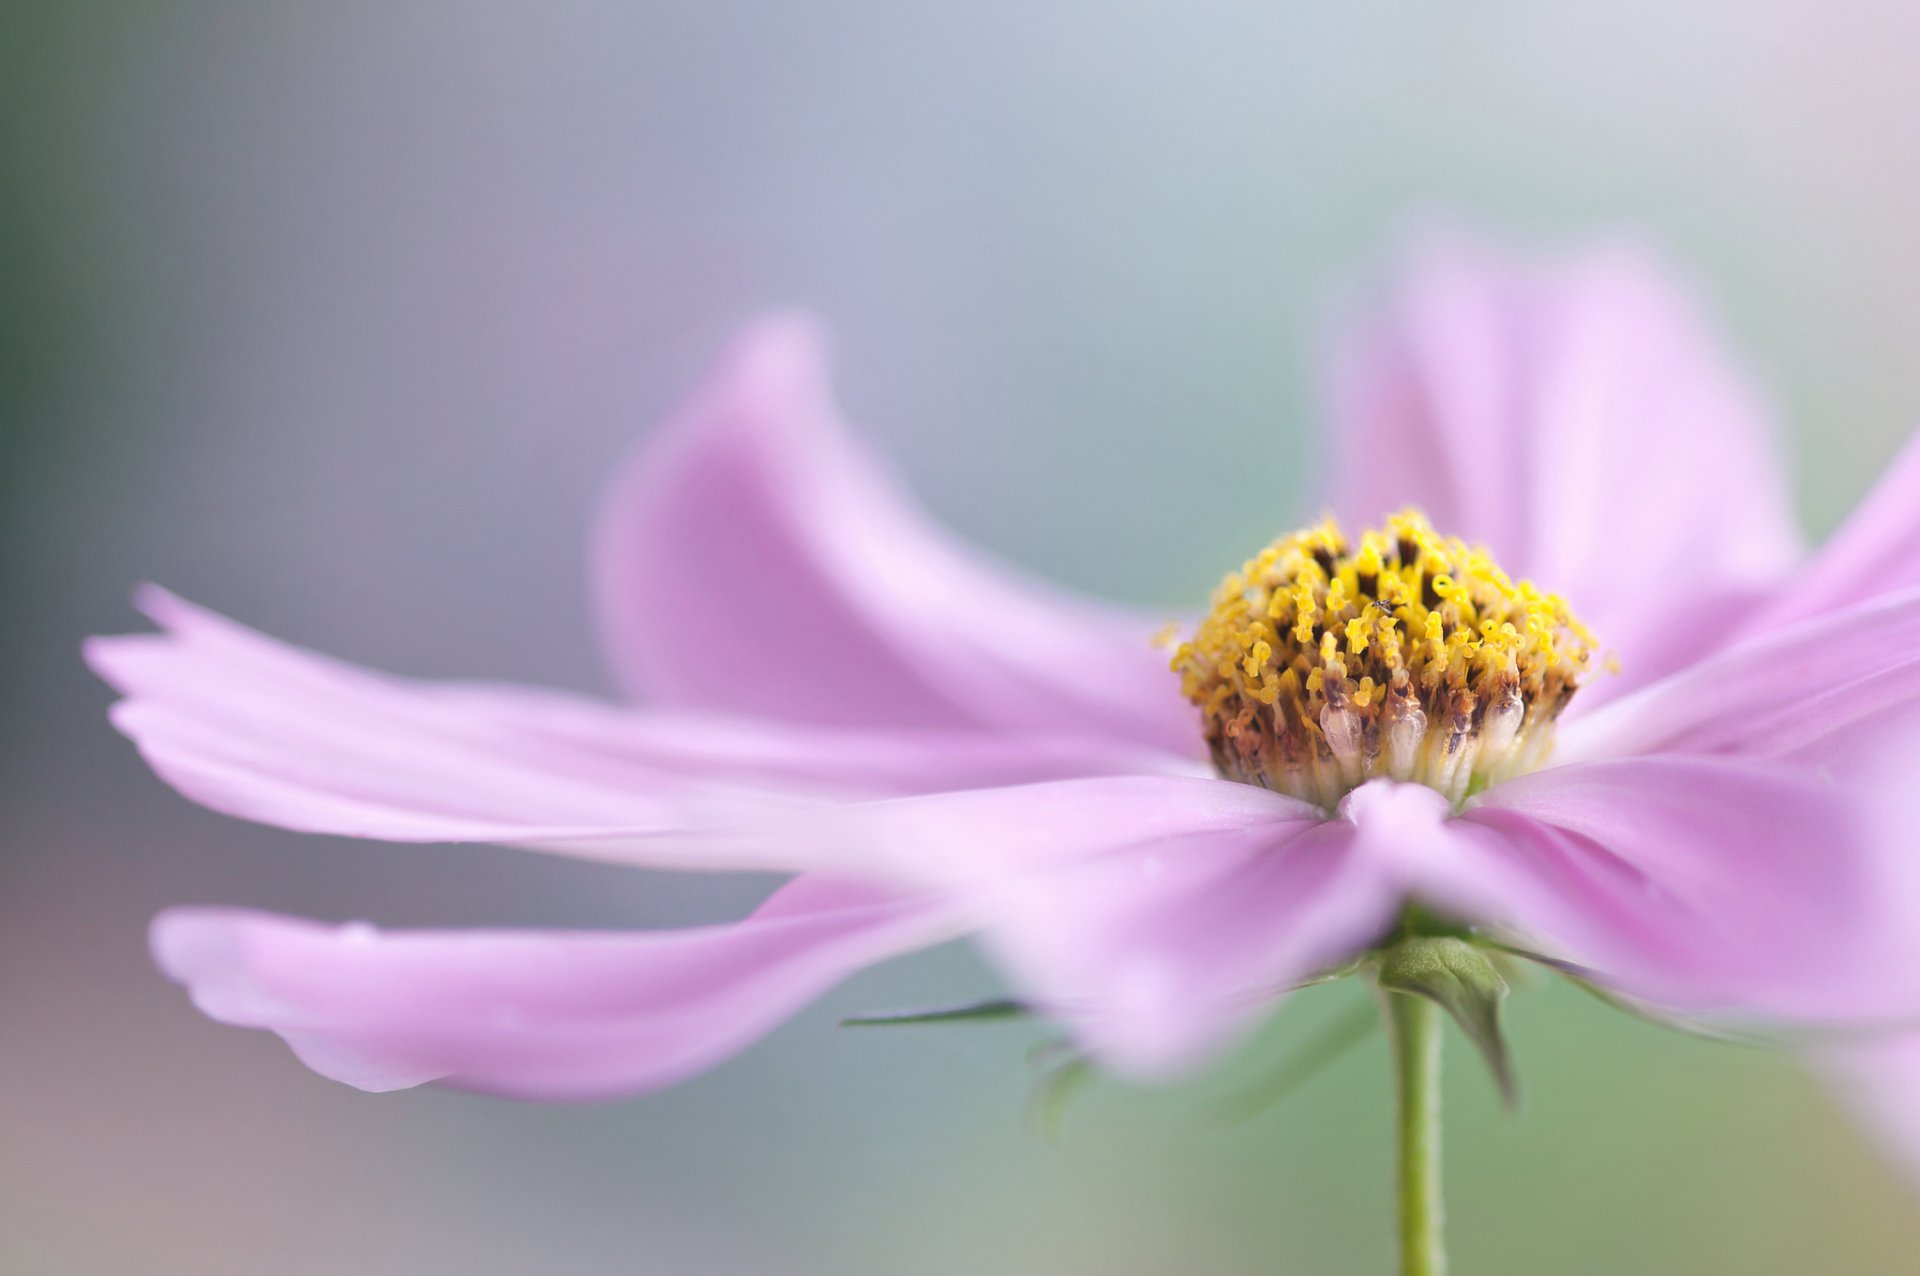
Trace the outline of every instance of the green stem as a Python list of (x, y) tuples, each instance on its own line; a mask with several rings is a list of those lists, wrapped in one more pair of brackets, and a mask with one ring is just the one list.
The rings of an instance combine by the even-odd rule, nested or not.
[(1397, 1116), (1398, 1227), (1402, 1276), (1444, 1276), (1447, 1266), (1444, 1248), (1440, 1153), (1441, 1131), (1441, 1008), (1425, 997), (1382, 989), (1379, 993), (1394, 1068)]

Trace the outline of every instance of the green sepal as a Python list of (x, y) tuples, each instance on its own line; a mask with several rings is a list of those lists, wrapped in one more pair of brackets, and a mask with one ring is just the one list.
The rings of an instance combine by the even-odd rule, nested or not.
[(1035, 1013), (1028, 1004), (1012, 999), (995, 999), (969, 1003), (891, 1012), (878, 1012), (847, 1017), (839, 1021), (842, 1027), (896, 1026), (976, 1022), (994, 1022), (1025, 1018)]
[(1068, 1111), (1099, 1077), (1099, 1071), (1091, 1059), (1075, 1051), (1071, 1046), (1061, 1043), (1061, 1048), (1047, 1053), (1060, 1060), (1046, 1066), (1036, 1077), (1027, 1103), (1026, 1122), (1030, 1131), (1047, 1142), (1057, 1144), (1063, 1134)]
[(1476, 1048), (1489, 1069), (1505, 1105), (1512, 1109), (1518, 1103), (1518, 1086), (1501, 1023), (1501, 1007), (1509, 987), (1485, 951), (1468, 940), (1453, 936), (1408, 936), (1380, 954), (1375, 980), (1383, 990), (1426, 997), (1444, 1009), (1458, 1024)]

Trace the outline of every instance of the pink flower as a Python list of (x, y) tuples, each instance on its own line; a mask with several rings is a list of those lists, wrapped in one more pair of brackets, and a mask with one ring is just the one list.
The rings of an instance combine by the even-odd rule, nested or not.
[[(1190, 1066), (1242, 1035), (1291, 986), (1380, 942), (1410, 902), (1578, 967), (1623, 996), (1685, 1014), (1827, 1024), (1885, 1017), (1916, 1005), (1912, 881), (1897, 853), (1887, 773), (1920, 716), (1920, 454), (1915, 447), (1822, 552), (1804, 558), (1761, 414), (1685, 302), (1646, 260), (1620, 247), (1541, 264), (1435, 241), (1337, 361), (1329, 411), (1338, 464), (1333, 507), (1356, 529), (1410, 506), (1566, 602), (1534, 594), (1445, 538), (1347, 541), (1316, 570), (1314, 540), (1289, 540), (1233, 580), (1173, 672), (1150, 637), (1164, 619), (1071, 597), (973, 556), (929, 525), (839, 423), (812, 328), (786, 319), (753, 328), (619, 482), (599, 525), (593, 560), (605, 648), (634, 702), (619, 707), (540, 690), (403, 682), (285, 646), (154, 589), (140, 598), (161, 633), (93, 640), (88, 659), (124, 696), (113, 718), (171, 785), (210, 808), (286, 828), (397, 841), (489, 842), (654, 868), (788, 871), (798, 875), (741, 923), (660, 933), (386, 932), (243, 911), (181, 908), (155, 921), (156, 960), (216, 1020), (277, 1031), (314, 1070), (370, 1090), (435, 1082), (538, 1099), (609, 1095), (671, 1084), (737, 1051), (849, 972), (896, 954), (972, 933), (1020, 989), (1108, 1067), (1148, 1077)], [(1434, 595), (1396, 614), (1379, 575), (1385, 566)], [(1377, 604), (1327, 595), (1341, 571)], [(1286, 466), (1282, 454), (1222, 463)]]

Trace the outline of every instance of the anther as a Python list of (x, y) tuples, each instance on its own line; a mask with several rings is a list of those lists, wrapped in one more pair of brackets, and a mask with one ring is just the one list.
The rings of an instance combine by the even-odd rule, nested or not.
[(1409, 510), (1350, 544), (1331, 520), (1275, 542), (1222, 584), (1210, 614), (1172, 657), (1185, 694), (1201, 708), (1206, 739), (1222, 774), (1332, 807), (1345, 792), (1375, 776), (1428, 784), (1458, 803), (1483, 784), (1541, 765), (1551, 749), (1553, 725), (1592, 659), (1593, 639), (1557, 597), (1506, 576), (1485, 552), (1437, 535), (1421, 515)]

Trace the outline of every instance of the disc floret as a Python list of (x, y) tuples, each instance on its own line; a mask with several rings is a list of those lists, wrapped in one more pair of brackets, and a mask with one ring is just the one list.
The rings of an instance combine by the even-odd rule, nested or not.
[(1422, 514), (1409, 509), (1350, 542), (1332, 519), (1278, 539), (1221, 582), (1210, 612), (1172, 656), (1185, 695), (1202, 709), (1205, 736), (1217, 768), (1228, 778), (1278, 790), (1331, 809), (1347, 791), (1376, 776), (1428, 784), (1457, 804), (1481, 787), (1540, 765), (1551, 750), (1553, 726), (1593, 659), (1594, 639), (1559, 597), (1507, 576), (1485, 551), (1436, 533)]

